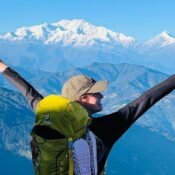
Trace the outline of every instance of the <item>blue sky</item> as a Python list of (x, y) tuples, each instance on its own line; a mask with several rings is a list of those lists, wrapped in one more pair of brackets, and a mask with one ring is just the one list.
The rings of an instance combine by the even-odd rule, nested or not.
[(112, 30), (116, 32), (121, 32), (127, 35), (135, 37), (138, 41), (142, 41), (147, 40), (165, 30), (174, 35), (175, 35), (175, 0), (73, 0), (33, 0), (26, 1), (24, 0), (0, 0), (0, 34), (11, 31), (15, 31), (15, 29), (20, 27), (40, 24), (44, 22), (55, 22), (64, 19), (83, 19), (95, 25), (103, 26)]

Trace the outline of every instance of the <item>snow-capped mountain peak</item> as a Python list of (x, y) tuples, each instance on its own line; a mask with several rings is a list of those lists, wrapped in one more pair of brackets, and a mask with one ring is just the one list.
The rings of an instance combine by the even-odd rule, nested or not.
[(21, 40), (25, 39), (30, 40), (34, 39), (38, 40), (42, 40), (44, 41), (46, 39), (53, 29), (54, 28), (55, 30), (55, 27), (53, 27), (47, 23), (43, 23), (43, 24), (30, 27), (26, 27), (18, 28), (15, 33), (17, 37), (18, 38), (14, 38), (17, 40)]
[(81, 19), (82, 20), (78, 20), (76, 19), (74, 20), (63, 20), (57, 23), (53, 23), (52, 25), (55, 25), (59, 27), (71, 38), (69, 41), (70, 42), (74, 41), (76, 38), (78, 46), (79, 44), (84, 44), (86, 45), (91, 44), (89, 45), (99, 42), (103, 42), (115, 44), (120, 44), (124, 46), (127, 46), (134, 43), (135, 41), (135, 39), (129, 36), (127, 36), (121, 33), (116, 33), (103, 27), (99, 26), (98, 27), (91, 24)]
[(145, 43), (146, 46), (152, 47), (154, 46), (161, 47), (169, 45), (175, 43), (175, 36), (172, 35), (166, 31), (164, 31), (152, 39), (146, 42)]
[(95, 26), (81, 19), (80, 20), (76, 19), (74, 20), (62, 20), (58, 22), (50, 24), (46, 23), (39, 25), (28, 27), (24, 27), (18, 28), (15, 32), (7, 33), (3, 35), (0, 35), (0, 39), (2, 40), (15, 41), (23, 41), (21, 40), (34, 41), (39, 40), (46, 44), (59, 43), (63, 43), (64, 46), (71, 45), (80, 47), (83, 46), (87, 46), (98, 45), (101, 43), (106, 44), (117, 45), (121, 45), (125, 47), (132, 45), (135, 41), (134, 37), (127, 36), (121, 33), (117, 33), (100, 26)]
[[(78, 34), (84, 34), (93, 28), (94, 26), (91, 24), (82, 19), (79, 20), (77, 19), (73, 20), (62, 20), (56, 23), (52, 23), (52, 25), (59, 27), (60, 27), (64, 30), (71, 31)], [(85, 32), (81, 32), (80, 28), (81, 29), (83, 29), (81, 30)]]
[(161, 38), (169, 39), (174, 38), (174, 36), (168, 32), (167, 31), (163, 31), (159, 36), (163, 37)]

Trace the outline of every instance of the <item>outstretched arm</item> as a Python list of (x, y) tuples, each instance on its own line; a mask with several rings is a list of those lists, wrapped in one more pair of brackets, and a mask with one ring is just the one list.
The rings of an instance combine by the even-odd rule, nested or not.
[(142, 95), (130, 103), (118, 110), (118, 111), (111, 114), (107, 115), (106, 116), (94, 119), (93, 126), (92, 124), (93, 130), (93, 131), (97, 133), (106, 143), (107, 144), (111, 145), (119, 139), (123, 133), (125, 133), (128, 128), (145, 112), (157, 102), (165, 96), (175, 89), (175, 75), (173, 75), (167, 79), (159, 84), (148, 90)]
[(148, 90), (142, 95), (124, 107), (119, 110), (119, 111), (124, 119), (124, 120), (128, 122), (128, 125), (130, 125), (134, 122), (145, 112), (157, 102), (161, 99), (167, 95), (175, 89), (175, 75), (172, 75), (167, 79), (150, 89)]
[(34, 111), (35, 111), (36, 107), (38, 103), (43, 97), (40, 93), (33, 88), (26, 80), (19, 75), (16, 71), (9, 67), (1, 60), (0, 61), (0, 71), (4, 76), (6, 78), (23, 94), (27, 99), (28, 102)]

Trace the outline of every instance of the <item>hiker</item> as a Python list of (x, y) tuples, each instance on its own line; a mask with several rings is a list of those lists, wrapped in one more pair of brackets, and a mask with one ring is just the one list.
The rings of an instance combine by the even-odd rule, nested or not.
[[(90, 124), (88, 125), (88, 129), (94, 134), (96, 139), (97, 159), (97, 164), (98, 174), (105, 174), (105, 163), (111, 149), (114, 144), (128, 129), (139, 117), (157, 102), (175, 89), (175, 75), (170, 76), (170, 77), (159, 84), (148, 90), (142, 95), (120, 109), (116, 112), (97, 118), (93, 118), (92, 115), (97, 112), (102, 111), (101, 101), (103, 98), (102, 92), (107, 88), (108, 81), (97, 81), (92, 78), (88, 77), (84, 75), (76, 75), (69, 79), (64, 85), (62, 89), (62, 95), (72, 101), (76, 101), (87, 111), (89, 116), (92, 120)], [(0, 72), (2, 72), (3, 76), (16, 86), (19, 90), (27, 99), (34, 112), (37, 108), (37, 106), (44, 97), (37, 91), (25, 80), (15, 71), (11, 68), (1, 61), (0, 64)], [(57, 139), (62, 138), (62, 135), (49, 128), (40, 126), (35, 126), (33, 132), (38, 136), (48, 139)]]

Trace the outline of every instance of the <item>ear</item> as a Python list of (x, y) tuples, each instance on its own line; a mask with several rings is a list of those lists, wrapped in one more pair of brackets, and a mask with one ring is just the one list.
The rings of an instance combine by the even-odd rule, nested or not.
[(80, 103), (81, 104), (88, 102), (87, 101), (87, 100), (86, 96), (81, 96), (79, 97), (78, 97), (76, 101)]

